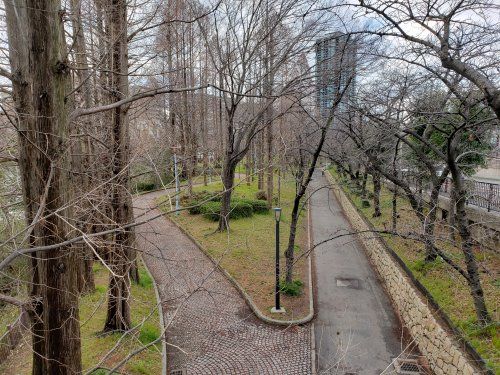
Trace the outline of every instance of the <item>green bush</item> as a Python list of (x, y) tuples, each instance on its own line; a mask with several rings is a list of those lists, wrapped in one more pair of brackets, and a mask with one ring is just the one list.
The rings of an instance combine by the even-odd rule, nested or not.
[(138, 182), (137, 184), (136, 182), (135, 188), (136, 192), (142, 192), (151, 191), (155, 189), (156, 187), (155, 183), (153, 182)]
[(302, 292), (303, 283), (299, 280), (295, 280), (289, 283), (283, 281), (280, 285), (280, 289), (283, 294), (290, 296), (297, 296), (301, 294)]
[(194, 193), (189, 197), (185, 197), (184, 205), (189, 207), (188, 212), (193, 215), (202, 214), (202, 210), (201, 205), (211, 202), (221, 202), (221, 195), (216, 195), (222, 192), (208, 192), (204, 190), (204, 191)]
[(234, 201), (243, 203), (248, 204), (252, 206), (253, 212), (258, 214), (261, 213), (265, 213), (269, 212), (269, 209), (267, 205), (267, 201), (241, 198), (235, 198)]
[(369, 208), (371, 205), (369, 200), (365, 199), (364, 198), (361, 202), (361, 207), (364, 208)]
[[(241, 202), (237, 200), (233, 200), (230, 206), (230, 210), (229, 219), (235, 219), (253, 216), (253, 209), (250, 204)], [(221, 206), (221, 202), (208, 202), (200, 206), (200, 213), (206, 218), (213, 221), (218, 221), (220, 216)]]
[(209, 192), (205, 190), (198, 192), (194, 192), (189, 196), (190, 195), (185, 195), (181, 196), (181, 200), (183, 204), (190, 205), (191, 201), (197, 202), (201, 202), (209, 200), (214, 201), (220, 201), (221, 197), (216, 195), (219, 192)]
[(189, 214), (193, 215), (197, 215), (202, 213), (201, 210), (201, 203), (195, 200), (191, 200), (187, 202), (188, 210)]
[(261, 190), (260, 190), (255, 193), (255, 196), (258, 201), (259, 200), (267, 201), (267, 193), (265, 191)]
[(151, 288), (153, 285), (153, 281), (152, 279), (145, 269), (141, 268), (139, 268), (139, 285), (144, 288)]

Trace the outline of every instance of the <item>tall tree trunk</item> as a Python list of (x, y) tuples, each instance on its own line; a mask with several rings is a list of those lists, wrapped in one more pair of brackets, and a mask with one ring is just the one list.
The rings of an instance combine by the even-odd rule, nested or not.
[(224, 188), (224, 192), (222, 196), (220, 217), (219, 220), (218, 231), (222, 231), (229, 230), (229, 219), (230, 207), (232, 192), (234, 184), (235, 171), (237, 162), (232, 161), (230, 155), (227, 155), (225, 161), (224, 168), (223, 166), (222, 180)]
[(267, 130), (267, 163), (266, 167), (267, 181), (267, 199), (268, 207), (271, 208), (273, 204), (274, 177), (273, 154), (273, 134), (272, 123), (269, 123)]
[(380, 177), (380, 173), (377, 171), (373, 171), (372, 175), (373, 179), (373, 196), (374, 212), (372, 216), (375, 217), (381, 217), (380, 202), (381, 182)]
[[(91, 144), (88, 135), (83, 135), (92, 131), (92, 117), (84, 117), (83, 123), (79, 123), (74, 127), (77, 133), (74, 142), (74, 150), (72, 160), (72, 172), (76, 175), (72, 178), (74, 185), (73, 190), (75, 193), (76, 197), (86, 194), (90, 189), (90, 181), (89, 176), (90, 172), (92, 152)], [(87, 54), (85, 46), (85, 39), (81, 17), (81, 3), (77, 0), (71, 0), (73, 39), (74, 37), (74, 49), (75, 61), (78, 69), (76, 73), (78, 78), (79, 91), (83, 100), (83, 105), (88, 108), (92, 106), (90, 79), (90, 73), (87, 58)], [(95, 288), (94, 276), (92, 264), (93, 262), (93, 253), (89, 247), (85, 244), (80, 244), (74, 246), (79, 258), (80, 265), (78, 279), (78, 289), (80, 293), (87, 293), (92, 292)], [(92, 229), (93, 216), (90, 212), (94, 210), (87, 199), (83, 199), (79, 205), (77, 213), (78, 217), (77, 224), (79, 230), (84, 233), (90, 233)]]
[[(325, 126), (321, 131), (321, 136), (314, 152), (306, 173), (300, 172), (297, 179), (297, 186), (296, 195), (294, 201), (294, 207), (292, 210), (292, 214), (290, 231), (288, 244), (285, 252), (286, 262), (286, 282), (291, 282), (293, 277), (293, 268), (294, 258), (295, 240), (298, 218), (300, 213), (299, 210), (300, 201), (305, 194), (308, 187), (317, 164), (318, 159), (326, 138), (327, 131), (333, 121), (333, 115), (332, 115)], [(306, 165), (306, 163), (301, 151), (301, 156), (300, 169), (302, 172)]]
[[(295, 197), (291, 217), (290, 230), (288, 244), (287, 248), (285, 252), (286, 264), (286, 273), (285, 280), (288, 284), (292, 282), (293, 275), (294, 255), (294, 251), (298, 220), (299, 216), (300, 201), (305, 193), (305, 189), (300, 188)], [(300, 177), (301, 181), (303, 178), (303, 173)]]
[(367, 190), (366, 189), (368, 174), (366, 170), (363, 173), (362, 183), (361, 188), (361, 196), (364, 200), (366, 197)]
[(395, 232), (396, 232), (397, 228), (397, 218), (398, 220), (397, 206), (398, 188), (395, 184), (394, 186), (394, 190), (392, 196), (392, 231)]
[[(138, 281), (138, 275), (136, 253), (134, 248), (135, 238), (133, 230), (119, 230), (113, 236), (113, 243), (109, 259), (111, 270), (115, 273), (110, 276), (107, 314), (104, 331), (121, 331), (129, 329), (131, 325), (129, 299), (130, 277)], [(129, 147), (128, 118), (128, 107), (122, 105), (112, 110), (111, 118), (112, 134), (113, 177), (111, 207), (112, 213), (112, 222), (118, 225), (118, 228), (133, 221), (132, 202), (128, 187), (129, 183)], [(111, 54), (111, 84), (114, 101), (119, 101), (128, 95), (128, 63), (127, 40), (127, 15), (126, 0), (112, 0), (111, 7), (108, 11), (108, 27), (112, 43)]]
[(455, 242), (455, 237), (456, 205), (456, 191), (453, 183), (451, 183), (450, 190), (450, 197), (448, 213), (449, 236), (449, 237), (452, 242)]
[(251, 185), (251, 176), (252, 172), (251, 167), (251, 162), (252, 154), (251, 149), (252, 151), (252, 146), (251, 146), (249, 151), (246, 156), (245, 169), (246, 177), (245, 175), (247, 187)]
[[(69, 199), (68, 153), (69, 141), (68, 105), (66, 97), (70, 90), (70, 79), (60, 2), (56, 0), (5, 1), (9, 44), (9, 54), (13, 79), (13, 97), (18, 114), (19, 144), (20, 153), (19, 164), (27, 222), (34, 225), (30, 238), (30, 246), (36, 247), (57, 244), (67, 239), (69, 233), (65, 219), (72, 214), (67, 206)], [(35, 252), (31, 258), (31, 273), (32, 281), (30, 293), (33, 300), (32, 321), (33, 375), (81, 373), (80, 333), (76, 278), (77, 266), (73, 252), (67, 246), (47, 251)]]
[[(273, 204), (274, 176), (273, 153), (273, 106), (269, 106), (266, 111), (264, 119), (266, 128), (266, 145), (267, 163), (266, 167), (267, 181), (267, 199), (268, 207), (271, 208)], [(274, 82), (274, 32), (270, 28), (269, 21), (270, 13), (269, 4), (266, 3), (267, 10), (265, 24), (266, 22), (266, 31), (269, 35), (266, 39), (266, 48), (264, 60), (265, 73), (264, 82), (264, 94), (266, 97), (272, 95)]]
[(447, 162), (451, 172), (456, 196), (456, 223), (461, 241), (461, 248), (466, 266), (468, 277), (469, 288), (473, 301), (478, 322), (482, 326), (490, 324), (492, 320), (487, 308), (483, 290), (481, 283), (478, 265), (473, 249), (473, 240), (470, 232), (466, 210), (466, 201), (467, 193), (464, 182), (463, 175), (456, 164), (455, 157), (454, 148), (456, 144), (458, 136), (455, 136), (455, 140), (451, 142), (452, 146), (448, 147), (448, 158)]
[(264, 187), (264, 136), (263, 131), (261, 131), (256, 138), (257, 140), (257, 163), (258, 189), (263, 191)]
[(434, 261), (438, 257), (434, 249), (435, 240), (434, 238), (435, 226), (437, 215), (439, 195), (440, 188), (440, 184), (432, 184), (433, 187), (431, 191), (429, 203), (429, 212), (426, 217), (424, 221), (424, 230), (425, 252), (425, 261), (430, 262)]

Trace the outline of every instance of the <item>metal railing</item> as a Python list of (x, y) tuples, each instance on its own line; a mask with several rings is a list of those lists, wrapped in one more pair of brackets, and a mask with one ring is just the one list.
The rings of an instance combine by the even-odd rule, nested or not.
[[(466, 204), (473, 205), (484, 208), (489, 212), (494, 211), (500, 212), (500, 184), (495, 184), (468, 179), (465, 181), (468, 193)], [(445, 181), (441, 188), (441, 193), (445, 195), (449, 195), (452, 187), (452, 179), (448, 177)]]

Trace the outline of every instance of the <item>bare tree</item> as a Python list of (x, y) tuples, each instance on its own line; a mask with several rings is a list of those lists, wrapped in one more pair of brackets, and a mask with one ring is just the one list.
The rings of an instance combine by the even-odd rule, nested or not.
[(492, 110), (500, 117), (500, 89), (495, 78), (498, 73), (495, 67), (497, 63), (500, 43), (500, 26), (494, 15), (499, 13), (500, 7), (496, 1), (455, 0), (451, 1), (443, 0), (438, 1), (422, 0), (409, 2), (370, 0), (362, 0), (355, 2), (346, 1), (346, 4), (367, 12), (365, 16), (376, 20), (368, 32), (406, 42), (410, 48), (397, 57), (410, 61), (431, 66), (432, 59), (438, 60), (445, 71), (443, 72), (436, 68), (431, 69), (439, 76), (447, 77), (446, 71), (452, 71), (471, 82), (477, 87)]
[[(9, 57), (13, 74), (13, 93), (17, 114), (14, 126), (18, 129), (20, 150), (19, 166), (22, 179), (27, 224), (29, 228), (29, 244), (33, 247), (47, 246), (63, 242), (69, 236), (68, 219), (70, 215), (68, 170), (69, 124), (68, 120), (69, 104), (65, 98), (71, 88), (68, 60), (60, 2), (56, 0), (24, 1), (6, 1), (6, 10), (10, 52)], [(33, 374), (62, 373), (60, 374), (81, 372), (80, 339), (80, 330), (78, 318), (77, 282), (76, 278), (78, 266), (70, 247), (66, 246), (47, 251), (34, 253), (31, 258), (32, 276), (30, 295), (32, 324)]]

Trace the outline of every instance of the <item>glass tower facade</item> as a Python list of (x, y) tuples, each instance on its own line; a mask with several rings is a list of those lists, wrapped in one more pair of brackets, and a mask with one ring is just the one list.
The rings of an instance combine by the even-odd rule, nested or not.
[(333, 104), (342, 94), (342, 99), (338, 104), (336, 108), (336, 112), (346, 112), (348, 107), (347, 103), (353, 98), (355, 82), (356, 60), (356, 43), (350, 36), (339, 32), (335, 32), (322, 39), (316, 41), (315, 49), (316, 59), (317, 106), (320, 114), (325, 117), (330, 116)]

